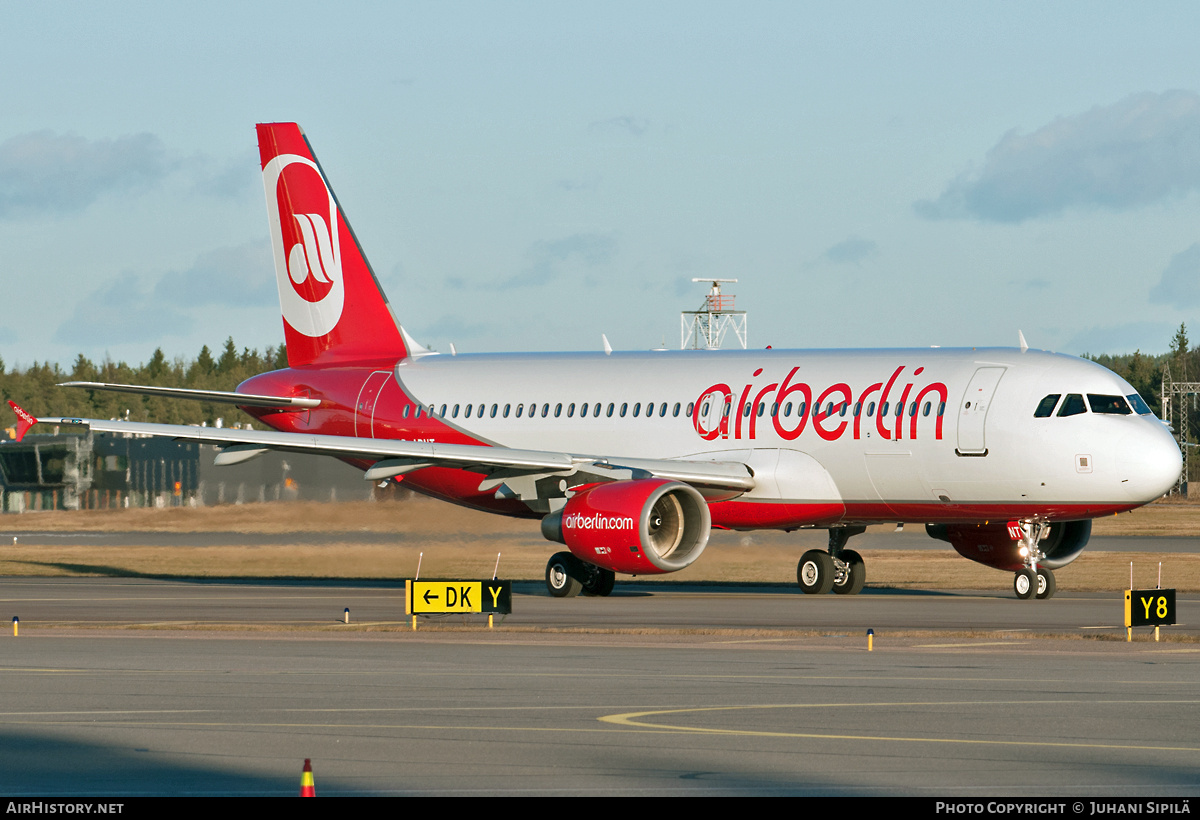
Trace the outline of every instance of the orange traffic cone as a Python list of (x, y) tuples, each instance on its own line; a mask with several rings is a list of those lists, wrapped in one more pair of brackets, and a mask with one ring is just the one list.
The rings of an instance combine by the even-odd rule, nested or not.
[(300, 797), (315, 797), (315, 784), (310, 759), (305, 759), (302, 775), (300, 793)]

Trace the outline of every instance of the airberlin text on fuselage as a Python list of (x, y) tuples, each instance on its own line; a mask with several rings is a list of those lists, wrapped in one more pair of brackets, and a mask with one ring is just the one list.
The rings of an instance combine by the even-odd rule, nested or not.
[[(901, 365), (886, 379), (865, 386), (858, 394), (845, 382), (834, 383), (822, 390), (796, 378), (800, 366), (792, 367), (781, 382), (773, 382), (760, 386), (751, 383), (744, 386), (735, 405), (733, 388), (722, 382), (703, 389), (696, 401), (692, 424), (702, 440), (758, 438), (759, 405), (775, 406), (769, 418), (776, 434), (787, 442), (799, 438), (811, 419), (813, 432), (823, 440), (832, 441), (848, 434), (857, 439), (871, 434), (871, 426), (884, 439), (916, 439), (918, 434), (918, 419), (923, 418), (922, 406), (927, 400), (933, 402), (934, 439), (942, 439), (943, 413), (936, 412), (947, 400), (947, 386), (941, 382), (930, 382), (921, 386), (912, 380), (924, 373), (924, 367), (916, 367), (909, 377), (901, 378), (907, 366)], [(710, 413), (702, 412), (707, 400), (712, 402)], [(760, 367), (751, 376), (756, 380), (764, 371)], [(796, 413), (784, 412), (790, 403), (796, 408)], [(716, 413), (715, 423), (708, 422)]]

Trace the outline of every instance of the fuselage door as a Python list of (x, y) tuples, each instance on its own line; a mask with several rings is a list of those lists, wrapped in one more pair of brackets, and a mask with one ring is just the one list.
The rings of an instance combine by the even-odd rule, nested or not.
[(985, 433), (986, 416), (999, 381), (1007, 368), (997, 366), (978, 367), (972, 378), (959, 405), (957, 455), (987, 456), (987, 447)]
[(361, 437), (373, 437), (372, 423), (376, 402), (382, 389), (391, 375), (391, 371), (375, 371), (367, 377), (359, 393), (354, 413), (355, 435)]

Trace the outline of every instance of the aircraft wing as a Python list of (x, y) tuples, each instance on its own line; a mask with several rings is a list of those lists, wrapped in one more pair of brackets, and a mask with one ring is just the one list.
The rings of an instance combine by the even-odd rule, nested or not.
[(320, 406), (320, 400), (303, 397), (283, 397), (237, 393), (233, 392), (107, 383), (81, 381), (61, 383), (56, 386), (139, 394), (217, 403), (226, 403), (244, 406), (279, 408), (303, 408), (308, 409)]
[(35, 423), (85, 427), (93, 431), (161, 437), (221, 446), (215, 464), (226, 465), (244, 461), (269, 450), (276, 450), (370, 460), (376, 463), (364, 474), (366, 479), (381, 479), (428, 466), (441, 466), (488, 473), (491, 477), (483, 482), (481, 490), (514, 476), (573, 472), (580, 470), (600, 476), (611, 475), (613, 479), (650, 476), (681, 481), (698, 488), (742, 493), (757, 486), (747, 465), (731, 462), (630, 459), (487, 446), (280, 432), (63, 417), (35, 419), (12, 401), (8, 402), (21, 421), (18, 438)]

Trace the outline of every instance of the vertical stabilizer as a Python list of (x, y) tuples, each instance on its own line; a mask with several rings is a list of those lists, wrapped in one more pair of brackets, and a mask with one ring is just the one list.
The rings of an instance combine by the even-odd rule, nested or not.
[(10, 400), (8, 403), (18, 418), (15, 441), (21, 442), (25, 434), (30, 428), (38, 423), (38, 420), (14, 402)]
[(355, 363), (392, 363), (410, 354), (405, 333), (401, 329), (356, 238), (301, 128), (295, 123), (258, 124), (257, 129), (264, 185), (288, 359), (290, 367), (345, 365)]

